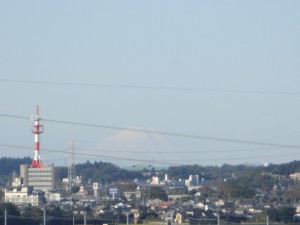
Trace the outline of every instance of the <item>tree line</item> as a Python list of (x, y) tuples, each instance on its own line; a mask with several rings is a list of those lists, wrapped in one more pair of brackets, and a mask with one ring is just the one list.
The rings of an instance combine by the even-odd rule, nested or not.
[[(272, 177), (268, 176), (258, 176), (263, 173), (270, 174), (275, 174), (285, 176), (296, 172), (300, 172), (300, 161), (294, 161), (278, 165), (272, 164), (266, 167), (262, 166), (238, 165), (233, 165), (225, 164), (221, 166), (211, 166), (191, 165), (173, 166), (160, 170), (160, 175), (163, 179), (164, 173), (168, 174), (170, 179), (174, 180), (183, 179), (188, 179), (189, 175), (198, 173), (200, 182), (202, 180), (206, 181), (213, 180), (235, 179), (243, 177), (240, 183), (260, 185), (260, 188), (270, 188), (270, 184), (272, 183)], [(108, 183), (122, 179), (133, 179), (138, 178), (142, 179), (146, 177), (145, 169), (142, 171), (129, 171), (121, 168), (114, 164), (107, 162), (98, 161), (92, 162), (88, 161), (80, 164), (76, 164), (76, 174), (82, 177), (86, 182), (88, 178), (93, 182)], [(32, 160), (30, 157), (18, 158), (2, 157), (0, 160), (0, 185), (5, 185), (9, 176), (11, 176), (13, 172), (19, 173), (20, 164), (30, 164)], [(60, 179), (67, 177), (68, 171), (67, 167), (62, 166), (60, 167), (56, 167), (56, 178)], [(149, 170), (148, 177), (158, 174), (154, 169)]]

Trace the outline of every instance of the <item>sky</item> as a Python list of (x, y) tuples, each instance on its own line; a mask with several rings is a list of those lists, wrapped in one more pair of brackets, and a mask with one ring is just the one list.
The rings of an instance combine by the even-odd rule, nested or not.
[(68, 165), (70, 157), (70, 141), (75, 143), (75, 162), (95, 161), (107, 161), (122, 167), (137, 164), (163, 166), (193, 164), (205, 165), (241, 164), (260, 165), (266, 163), (284, 163), (299, 159), (300, 143), (300, 107), (298, 103), (300, 98), (300, 41), (300, 1), (173, 1), (29, 1), (0, 1), (0, 125), (0, 156), (13, 157), (34, 156), (34, 139), (31, 129), (33, 122), (29, 119), (35, 112), (36, 105), (39, 105), (45, 131), (41, 136), (41, 157), (45, 164)]

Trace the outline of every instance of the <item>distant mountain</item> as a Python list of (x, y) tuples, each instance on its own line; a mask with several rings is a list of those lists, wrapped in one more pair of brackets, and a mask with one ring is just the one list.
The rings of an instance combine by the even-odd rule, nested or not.
[[(145, 165), (158, 166), (163, 166), (158, 162), (163, 161), (170, 161), (170, 157), (172, 154), (173, 163), (177, 155), (172, 153), (176, 147), (171, 145), (165, 137), (159, 134), (155, 133), (148, 133), (138, 132), (127, 130), (122, 130), (115, 133), (103, 140), (98, 143), (94, 148), (94, 150), (86, 150), (89, 152), (94, 153), (98, 150), (103, 151), (102, 155), (115, 158), (110, 160), (114, 162), (121, 167), (128, 167), (139, 164)], [(130, 127), (129, 129), (145, 130), (144, 128), (138, 127)]]

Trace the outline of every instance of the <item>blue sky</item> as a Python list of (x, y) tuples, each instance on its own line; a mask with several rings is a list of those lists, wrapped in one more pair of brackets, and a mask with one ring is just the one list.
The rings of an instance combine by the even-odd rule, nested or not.
[[(204, 136), (299, 146), (300, 109), (298, 101), (300, 97), (299, 82), (300, 39), (299, 10), (300, 3), (295, 1), (85, 1), (2, 1), (0, 5), (0, 113), (30, 117), (34, 113), (35, 105), (40, 105), (42, 116), (46, 119), (60, 120)], [(68, 142), (75, 139), (77, 152), (96, 155), (78, 155), (77, 161), (92, 160), (111, 160), (118, 165), (133, 164), (139, 161), (108, 159), (100, 156), (110, 156), (140, 160), (159, 161), (183, 164), (221, 165), (225, 163), (235, 164), (244, 163), (259, 164), (263, 162), (281, 163), (299, 159), (299, 149), (274, 147), (169, 136), (126, 132), (118, 130), (74, 126), (44, 121), (45, 132), (42, 136), (41, 148), (68, 151)], [(31, 120), (1, 117), (1, 144), (33, 147), (33, 136), (30, 132)], [(66, 162), (67, 154), (40, 150), (43, 161), (61, 164)], [(2, 156), (33, 156), (33, 150), (0, 147)], [(63, 84), (73, 82), (81, 85)], [(31, 81), (45, 82), (40, 84)], [(176, 88), (169, 89), (151, 87)], [(96, 84), (95, 86), (81, 84)]]

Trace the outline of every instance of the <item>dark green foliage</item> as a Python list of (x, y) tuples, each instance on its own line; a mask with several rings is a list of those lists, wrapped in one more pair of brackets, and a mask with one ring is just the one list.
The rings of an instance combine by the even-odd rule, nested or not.
[(227, 182), (231, 187), (227, 187), (231, 189), (230, 192), (230, 196), (238, 198), (238, 197), (245, 198), (253, 198), (255, 194), (255, 190), (258, 188), (262, 190), (271, 190), (275, 182), (274, 178), (268, 175), (263, 175), (257, 170), (253, 169), (246, 172), (245, 171), (244, 175), (234, 180), (231, 180)]
[[(47, 220), (47, 224), (52, 225), (72, 225), (73, 223), (73, 222), (72, 218), (56, 218), (52, 217)], [(109, 223), (106, 221), (101, 220), (103, 219), (98, 219), (88, 218), (87, 220), (87, 224), (98, 224)], [(81, 219), (75, 219), (75, 224), (84, 224), (84, 222), (83, 218)]]
[(299, 201), (300, 199), (300, 183), (298, 183), (288, 189), (284, 192), (284, 197), (290, 201)]
[(77, 186), (73, 186), (71, 189), (72, 194), (73, 193), (76, 193), (81, 189)]
[(244, 165), (238, 165), (234, 166), (226, 164), (224, 164), (224, 165), (220, 167), (214, 166), (208, 166), (204, 167), (199, 165), (189, 165), (175, 166), (169, 167), (169, 169), (165, 172), (168, 173), (170, 178), (175, 179), (183, 178), (188, 179), (189, 175), (193, 175), (198, 174), (199, 176), (199, 181), (203, 179), (202, 178), (206, 181), (211, 180), (221, 179), (233, 177), (238, 177), (242, 175), (246, 172), (250, 170), (259, 170), (261, 173), (261, 167), (248, 166)]
[(20, 213), (17, 207), (14, 205), (10, 203), (4, 203), (0, 204), (0, 215), (4, 215), (4, 211), (7, 210), (7, 214), (13, 216), (19, 216), (20, 214)]
[(226, 219), (228, 222), (237, 223), (245, 222), (247, 219), (247, 218), (243, 216), (233, 215), (228, 215), (227, 214)]
[(5, 186), (6, 184), (11, 182), (12, 173), (15, 172), (18, 174), (20, 169), (20, 165), (23, 164), (30, 164), (32, 160), (32, 159), (28, 157), (22, 158), (17, 158), (4, 157), (0, 158), (0, 186)]
[(201, 218), (204, 211), (205, 210), (203, 210), (199, 208), (194, 208), (193, 211), (193, 218), (199, 218), (197, 219)]
[(62, 179), (67, 177), (68, 175), (68, 168), (66, 167), (55, 167), (55, 176), (57, 179), (58, 180), (62, 180)]
[(150, 212), (145, 211), (140, 213), (140, 218), (138, 219), (143, 220), (149, 219), (150, 220), (157, 219), (158, 217), (157, 213), (156, 213), (152, 211)]
[(187, 193), (190, 195), (195, 195), (197, 193), (197, 189), (193, 189)]
[[(120, 168), (116, 166), (111, 163), (105, 162), (96, 162), (92, 163), (88, 161), (86, 163), (78, 164), (76, 166), (76, 174), (80, 176), (82, 176), (84, 182), (88, 182), (88, 179), (91, 179), (91, 182), (109, 183), (121, 179), (130, 179), (139, 178), (143, 177), (140, 173), (132, 171), (128, 171)], [(57, 179), (57, 180), (61, 180), (66, 177), (67, 177), (68, 173), (68, 168), (66, 167), (56, 167), (55, 170), (55, 175)]]
[(4, 191), (0, 190), (0, 201), (3, 197), (4, 199), (4, 194), (5, 196)]
[(293, 217), (296, 209), (292, 207), (281, 207), (277, 209), (274, 208), (270, 209), (267, 210), (267, 214), (269, 217), (270, 221), (281, 222), (285, 222), (285, 223), (294, 221), (293, 220)]
[(23, 217), (34, 218), (41, 218), (43, 216), (43, 212), (41, 208), (37, 207), (27, 206), (29, 207), (26, 207), (22, 215)]
[(233, 188), (234, 186), (233, 191), (231, 194), (232, 197), (238, 198), (242, 198), (249, 199), (253, 198), (255, 194), (255, 190), (254, 189), (250, 187), (245, 184), (241, 184), (237, 183), (233, 186)]
[[(176, 180), (180, 178), (187, 179), (189, 175), (194, 174), (198, 174), (200, 181), (203, 177), (205, 181), (206, 180), (218, 179), (231, 178), (251, 175), (251, 174), (260, 174), (263, 172), (280, 175), (288, 175), (296, 172), (300, 172), (300, 161), (293, 161), (293, 162), (276, 165), (272, 164), (267, 167), (260, 166), (238, 165), (234, 166), (226, 164), (220, 167), (215, 166), (211, 166), (203, 167), (199, 165), (194, 165), (172, 166), (165, 172), (168, 173), (170, 178)], [(270, 187), (270, 182), (272, 182), (271, 177), (264, 177), (267, 185), (266, 189)], [(264, 184), (264, 181), (259, 183)]]
[[(36, 220), (32, 218), (13, 217), (9, 216), (7, 220), (7, 225), (40, 225), (41, 223), (41, 221)], [(4, 225), (4, 222), (3, 217), (4, 216), (0, 217), (0, 225)]]
[(53, 217), (57, 217), (59, 218), (68, 216), (64, 213), (66, 213), (66, 211), (60, 210), (62, 209), (57, 206), (55, 207), (54, 207), (49, 210), (47, 210), (47, 214), (51, 217), (51, 216)]
[(288, 175), (296, 172), (300, 172), (300, 161), (293, 161), (293, 162), (277, 165), (271, 165), (266, 168), (266, 171), (274, 174), (283, 175)]
[(7, 211), (7, 219), (8, 217), (7, 224), (10, 225), (38, 225), (41, 223), (42, 213), (41, 208), (27, 207), (24, 214), (20, 217), (20, 212), (16, 206), (10, 203), (2, 203), (4, 204), (0, 204), (0, 217), (1, 217), (0, 221), (0, 225), (4, 224), (4, 214), (5, 208)]
[(81, 175), (86, 182), (88, 178), (93, 182), (109, 183), (120, 179), (129, 179), (140, 178), (142, 177), (141, 173), (124, 170), (116, 166), (111, 163), (103, 162), (97, 162), (91, 163), (88, 161), (85, 163), (76, 165), (76, 169), (77, 173)]
[(203, 167), (199, 165), (184, 165), (182, 166), (175, 166), (169, 167), (168, 171), (167, 172), (171, 178), (175, 179), (184, 178), (188, 178), (189, 176), (190, 175), (197, 174), (199, 175), (199, 179), (200, 181), (203, 177), (205, 180), (209, 180), (212, 179), (214, 175), (210, 169), (214, 168), (212, 167)]
[(17, 158), (4, 157), (0, 158), (0, 175), (6, 175), (10, 174), (14, 172), (19, 173), (21, 163), (22, 164), (31, 164), (32, 159), (28, 157), (22, 158)]
[(149, 187), (149, 191), (150, 199), (159, 199), (165, 201), (169, 200), (168, 199), (167, 195), (165, 191), (162, 187)]

